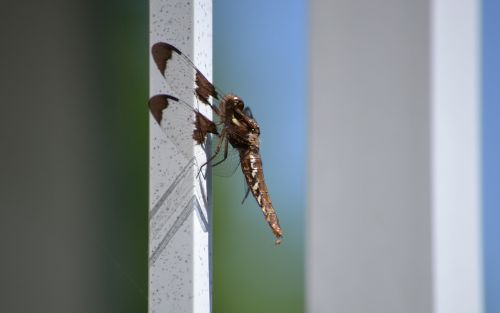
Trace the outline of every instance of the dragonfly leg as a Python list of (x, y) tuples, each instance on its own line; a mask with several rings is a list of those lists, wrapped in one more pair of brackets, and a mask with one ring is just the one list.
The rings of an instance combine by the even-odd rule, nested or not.
[(244, 197), (241, 203), (242, 204), (244, 203), (248, 196), (250, 191), (250, 187), (248, 187)]
[(209, 159), (202, 165), (201, 165), (198, 173), (197, 176), (202, 172), (203, 167), (207, 166), (220, 152), (222, 144), (226, 139), (225, 136), (225, 129), (221, 132), (220, 137), (220, 139), (217, 145), (213, 156)]
[(225, 142), (224, 151), (224, 155), (223, 159), (219, 161), (212, 165), (214, 167), (220, 164), (227, 159), (228, 155), (228, 146), (229, 142), (227, 139)]

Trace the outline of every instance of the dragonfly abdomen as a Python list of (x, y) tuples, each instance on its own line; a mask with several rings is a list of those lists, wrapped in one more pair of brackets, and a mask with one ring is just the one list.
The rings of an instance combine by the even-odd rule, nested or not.
[(275, 244), (280, 244), (282, 235), (282, 232), (276, 212), (272, 204), (265, 181), (263, 171), (261, 158), (259, 152), (249, 149), (250, 150), (241, 151), (240, 154), (242, 170), (249, 188), (257, 202), (261, 208), (267, 222), (276, 237)]

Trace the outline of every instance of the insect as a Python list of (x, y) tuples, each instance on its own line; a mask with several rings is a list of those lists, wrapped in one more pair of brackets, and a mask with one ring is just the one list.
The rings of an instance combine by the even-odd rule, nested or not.
[[(171, 107), (184, 107), (189, 110), (193, 121), (192, 138), (199, 146), (205, 144), (210, 134), (218, 140), (213, 154), (202, 167), (207, 165), (217, 166), (226, 160), (232, 146), (238, 153), (242, 171), (244, 175), (247, 187), (243, 202), (251, 192), (262, 211), (267, 222), (276, 238), (275, 243), (280, 245), (283, 234), (265, 182), (260, 151), (260, 129), (249, 108), (245, 106), (243, 100), (235, 94), (224, 94), (208, 80), (187, 56), (174, 46), (164, 42), (158, 42), (152, 46), (151, 52), (156, 66), (167, 82), (174, 84), (176, 75), (188, 75), (195, 86), (192, 91), (203, 104), (210, 107), (215, 119), (211, 120), (196, 109), (190, 107), (186, 102), (171, 94), (159, 94), (151, 97), (148, 103), (151, 114), (160, 126), (167, 122), (168, 118), (164, 112)], [(217, 157), (221, 158), (215, 162)]]

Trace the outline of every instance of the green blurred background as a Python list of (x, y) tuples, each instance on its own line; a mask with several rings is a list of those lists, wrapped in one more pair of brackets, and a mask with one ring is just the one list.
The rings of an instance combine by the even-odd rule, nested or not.
[(0, 181), (2, 257), (0, 261), (0, 312), (147, 312), (148, 228), (148, 132), (149, 118), (146, 104), (148, 97), (148, 1), (106, 1), (60, 0), (29, 1), (3, 1), (0, 12), (1, 52), (1, 122), (2, 156)]

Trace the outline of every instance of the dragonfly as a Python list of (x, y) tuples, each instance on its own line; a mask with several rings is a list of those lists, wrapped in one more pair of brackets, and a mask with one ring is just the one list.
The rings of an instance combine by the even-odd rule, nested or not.
[[(207, 157), (207, 162), (200, 166), (200, 170), (206, 166), (218, 166), (227, 160), (231, 150), (237, 152), (247, 188), (243, 201), (248, 197), (249, 193), (253, 195), (263, 214), (266, 221), (275, 237), (275, 244), (280, 245), (283, 234), (276, 211), (273, 206), (265, 180), (260, 149), (260, 128), (250, 109), (238, 95), (231, 93), (224, 93), (208, 80), (189, 58), (173, 45), (165, 42), (158, 42), (153, 45), (151, 49), (152, 56), (157, 68), (170, 88), (177, 85), (179, 94), (184, 94), (183, 90), (189, 89), (204, 106), (208, 106), (214, 119), (208, 117), (175, 94), (176, 90), (171, 90), (167, 93), (158, 94), (151, 97), (148, 102), (149, 110), (156, 121), (162, 129), (168, 129), (169, 120), (179, 118), (179, 112), (185, 111), (190, 116), (192, 131), (189, 132), (195, 144), (206, 146), (209, 140), (216, 142), (214, 152)], [(190, 81), (191, 85), (179, 87), (179, 81)], [(171, 133), (170, 136), (175, 137), (177, 133)]]

